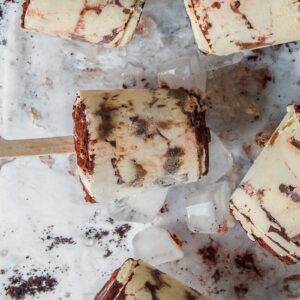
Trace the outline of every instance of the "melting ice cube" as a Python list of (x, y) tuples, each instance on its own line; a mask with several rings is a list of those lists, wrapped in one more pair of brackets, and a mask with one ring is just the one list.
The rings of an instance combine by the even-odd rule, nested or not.
[(133, 65), (134, 64), (128, 64), (126, 65), (121, 75), (123, 79), (123, 83), (128, 87), (134, 87), (141, 88), (143, 87), (143, 83), (141, 79), (143, 78), (144, 74), (144, 70), (142, 67)]
[(201, 190), (189, 191), (186, 201), (187, 219), (187, 223), (188, 227), (192, 232), (199, 233), (209, 234), (221, 232), (227, 232), (228, 228), (233, 227), (234, 224), (229, 213), (229, 201), (231, 190), (229, 183), (225, 181), (204, 187)]
[(207, 84), (206, 101), (210, 109), (207, 110), (207, 121), (210, 127), (221, 132), (229, 137), (233, 138), (240, 135), (233, 134), (237, 131), (241, 134), (241, 130), (248, 130), (249, 121), (252, 121), (260, 117), (264, 109), (259, 100), (263, 91), (267, 87), (268, 79), (270, 78), (270, 74), (267, 68), (253, 68), (240, 64), (233, 67), (216, 70), (208, 80)]
[(238, 53), (226, 56), (208, 55), (207, 55), (200, 53), (200, 59), (205, 63), (207, 70), (215, 70), (239, 63), (243, 58), (244, 57), (244, 53)]
[(205, 93), (206, 89), (207, 73), (205, 67), (200, 60), (198, 55), (191, 55), (193, 56), (178, 58), (161, 65), (158, 72), (158, 78), (160, 86), (164, 87), (168, 87), (173, 89), (182, 88), (196, 93), (202, 95)]
[(109, 213), (112, 218), (116, 220), (122, 221), (126, 221), (146, 223), (150, 222), (157, 216), (165, 201), (168, 190), (167, 188), (155, 188), (157, 189), (146, 190), (140, 193), (130, 196), (130, 197), (112, 202), (109, 207)]
[(186, 208), (187, 212), (188, 223), (187, 223), (189, 230), (195, 233), (211, 233), (215, 232), (216, 222), (216, 210), (215, 206), (213, 202), (203, 202), (205, 203), (200, 203), (195, 205), (189, 206)]
[(136, 235), (133, 240), (133, 247), (134, 255), (135, 259), (142, 259), (147, 262), (151, 264), (157, 266), (169, 262), (178, 260), (183, 258), (184, 254), (180, 246), (176, 243), (172, 237), (169, 232), (164, 229), (157, 227), (150, 227), (143, 230)]

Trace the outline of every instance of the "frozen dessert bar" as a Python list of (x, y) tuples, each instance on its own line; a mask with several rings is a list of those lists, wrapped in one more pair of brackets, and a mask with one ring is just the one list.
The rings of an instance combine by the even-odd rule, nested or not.
[(26, 0), (23, 6), (23, 12), (21, 20), (22, 27), (28, 30), (61, 37), (69, 39), (76, 39), (94, 43), (101, 43), (108, 47), (116, 47), (127, 44), (132, 38), (140, 18), (145, 0), (75, 0)]
[(300, 150), (300, 106), (291, 104), (288, 108), (288, 113), (272, 136), (268, 143), (233, 195), (231, 202), (231, 210), (233, 215), (241, 224), (252, 240), (256, 240), (259, 244), (283, 261), (288, 264), (296, 263), (300, 258)]
[(161, 300), (203, 300), (208, 299), (196, 291), (157, 269), (154, 268), (140, 260), (137, 261), (129, 259), (118, 269), (113, 273), (111, 277), (94, 299), (95, 300), (127, 300), (131, 299), (140, 300), (152, 299)]
[(74, 139), (77, 156), (78, 169), (81, 180), (87, 195), (86, 200), (93, 201), (120, 199), (136, 193), (146, 188), (168, 186), (178, 183), (195, 181), (208, 172), (208, 146), (210, 135), (205, 123), (205, 109), (200, 102), (200, 98), (181, 89), (176, 90), (160, 89), (156, 90), (144, 89), (127, 89), (123, 90), (99, 91), (85, 91), (79, 92), (73, 110), (73, 117), (75, 125)]
[(246, 49), (253, 49), (294, 41), (300, 39), (300, 5), (299, 1), (289, 0), (242, 0), (238, 1), (230, 0), (225, 1), (203, 0), (185, 0), (185, 4), (199, 49), (205, 53), (220, 55), (228, 55)]

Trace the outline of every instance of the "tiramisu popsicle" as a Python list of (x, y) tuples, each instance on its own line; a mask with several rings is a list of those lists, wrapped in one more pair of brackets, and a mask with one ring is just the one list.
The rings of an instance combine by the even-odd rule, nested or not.
[(295, 263), (300, 260), (300, 106), (296, 105), (289, 105), (287, 114), (252, 167), (235, 192), (232, 197), (231, 204), (231, 210), (233, 215), (241, 224), (247, 232), (249, 237), (253, 240), (255, 240), (262, 246), (287, 264)]
[(199, 49), (205, 53), (220, 55), (228, 55), (246, 49), (253, 49), (294, 41), (300, 39), (300, 5), (299, 1), (289, 0), (242, 0), (238, 1), (232, 0), (221, 1), (209, 0), (185, 0), (186, 7)]
[(74, 139), (80, 178), (87, 194), (86, 199), (93, 202), (103, 200), (121, 199), (148, 188), (163, 186), (168, 186), (178, 183), (196, 181), (204, 174), (208, 173), (208, 145), (210, 137), (209, 132), (205, 124), (205, 109), (200, 102), (200, 98), (181, 89), (177, 90), (160, 89), (156, 90), (142, 89), (126, 89), (124, 90), (100, 91), (86, 91), (80, 92), (74, 105), (73, 116), (75, 127)]
[(145, 0), (62, 0), (26, 0), (23, 6), (22, 27), (28, 30), (61, 37), (69, 39), (76, 39), (94, 43), (101, 43), (105, 46), (110, 47), (116, 47), (127, 44), (131, 39), (134, 33), (140, 18)]
[(152, 299), (161, 300), (203, 300), (208, 299), (193, 289), (186, 286), (177, 280), (140, 260), (137, 261), (129, 259), (118, 269), (113, 273), (111, 277), (102, 289), (93, 300), (127, 300), (131, 299), (140, 300)]

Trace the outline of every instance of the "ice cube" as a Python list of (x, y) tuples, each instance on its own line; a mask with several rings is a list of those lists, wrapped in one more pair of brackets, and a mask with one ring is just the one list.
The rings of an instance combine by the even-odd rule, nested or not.
[(190, 230), (195, 233), (199, 233), (210, 234), (223, 232), (224, 234), (230, 228), (234, 226), (234, 223), (229, 212), (229, 201), (232, 189), (227, 181), (223, 181), (218, 183), (204, 187), (199, 190), (195, 189), (195, 190), (190, 189), (186, 197), (187, 225)]
[(124, 199), (118, 200), (111, 202), (108, 209), (110, 217), (116, 220), (123, 221), (127, 221), (145, 223), (151, 222), (158, 214), (160, 210), (164, 204), (168, 190), (167, 188), (157, 188), (155, 189), (148, 189)]
[(186, 207), (187, 213), (188, 223), (187, 223), (189, 230), (195, 233), (207, 233), (207, 234), (216, 232), (215, 231), (216, 223), (216, 211), (214, 203), (212, 201), (208, 202), (205, 202), (198, 204)]
[(259, 100), (271, 77), (267, 68), (258, 69), (240, 64), (233, 67), (229, 67), (216, 70), (208, 80), (207, 84), (206, 101), (209, 108), (207, 111), (207, 121), (211, 129), (216, 130), (229, 136), (238, 137), (234, 133), (238, 131), (240, 133), (249, 129), (249, 122), (258, 119), (261, 115), (264, 108)]
[(183, 258), (184, 254), (182, 249), (174, 240), (168, 231), (164, 229), (157, 227), (152, 226), (145, 229), (141, 231), (134, 237), (133, 242), (133, 247), (134, 255), (135, 259), (141, 259), (155, 266), (157, 266), (169, 262), (178, 260)]
[(215, 70), (226, 67), (227, 66), (233, 65), (238, 63), (243, 59), (244, 55), (243, 53), (238, 53), (226, 56), (208, 55), (207, 55), (200, 53), (200, 58), (204, 63), (208, 71), (209, 70)]
[(193, 56), (179, 58), (175, 59), (163, 64), (159, 67), (158, 74), (159, 85), (162, 87), (168, 87), (173, 89), (182, 88), (201, 95), (204, 95), (206, 90), (207, 73), (205, 67), (200, 60), (198, 55), (191, 55)]
[(142, 82), (144, 70), (142, 67), (134, 65), (129, 63), (129, 64), (126, 65), (121, 75), (123, 80), (123, 84), (128, 87), (130, 88), (134, 87), (138, 88), (142, 88), (143, 86), (143, 82)]

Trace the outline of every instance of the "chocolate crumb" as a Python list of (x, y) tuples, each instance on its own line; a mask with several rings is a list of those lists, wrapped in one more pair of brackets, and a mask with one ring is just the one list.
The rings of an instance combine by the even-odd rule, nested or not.
[(203, 261), (208, 264), (211, 264), (216, 265), (218, 260), (218, 255), (217, 257), (218, 251), (218, 249), (212, 245), (211, 244), (207, 246), (200, 249), (198, 249), (198, 254), (202, 256)]
[(216, 283), (217, 282), (220, 280), (221, 276), (219, 269), (217, 269), (212, 276), (212, 277)]
[(76, 244), (74, 240), (72, 239), (74, 238), (68, 238), (60, 236), (56, 236), (58, 237), (51, 237), (49, 238), (54, 240), (53, 241), (46, 249), (48, 251), (52, 250), (52, 249), (57, 247), (58, 245), (65, 244)]
[(103, 257), (106, 258), (110, 256), (111, 256), (112, 252), (111, 250), (107, 249), (106, 250), (106, 251)]
[(120, 226), (117, 226), (115, 229), (115, 233), (120, 237), (118, 238), (122, 239), (126, 237), (128, 232), (130, 231), (132, 227), (128, 224), (124, 224)]
[(178, 147), (173, 147), (175, 148), (169, 148), (166, 153), (166, 160), (163, 166), (163, 167), (167, 174), (173, 174), (177, 172), (178, 172), (183, 163), (182, 159), (179, 158), (183, 156), (184, 156), (184, 152), (182, 148)]
[(175, 148), (169, 148), (166, 154), (167, 157), (177, 157), (184, 156), (184, 150), (182, 148), (178, 147), (173, 147)]
[[(293, 186), (284, 184), (280, 184), (279, 189), (280, 192), (286, 195), (286, 196), (291, 198), (291, 200), (297, 203), (299, 203), (300, 201), (300, 194), (298, 192), (299, 189)], [(297, 189), (296, 191), (294, 190)]]
[(99, 241), (100, 240), (104, 237), (109, 235), (109, 231), (105, 230), (98, 230), (94, 228), (90, 228), (85, 232), (85, 236), (89, 239), (94, 239)]
[(115, 223), (114, 222), (114, 221), (110, 216), (106, 221), (110, 223), (111, 224)]
[(238, 298), (244, 298), (244, 297), (247, 293), (248, 292), (248, 288), (243, 284), (238, 284), (240, 285), (234, 286), (234, 290)]
[(162, 214), (168, 212), (169, 210), (168, 205), (166, 202), (160, 210), (160, 214), (161, 212)]
[(258, 276), (261, 276), (261, 274), (256, 265), (252, 254), (248, 252), (247, 252), (242, 255), (237, 255), (234, 260), (235, 262), (236, 267), (239, 269), (248, 270), (246, 271), (251, 271), (255, 272)]
[(106, 140), (109, 136), (113, 129), (113, 121), (112, 112), (116, 110), (117, 110), (117, 108), (113, 108), (109, 106), (106, 102), (103, 102), (96, 113), (97, 116), (100, 116), (101, 120), (101, 124), (99, 126), (99, 138), (103, 140)]
[(38, 294), (53, 291), (57, 284), (57, 280), (48, 274), (40, 276), (30, 276), (27, 280), (23, 279), (22, 275), (18, 275), (8, 278), (9, 284), (6, 288), (5, 286), (6, 295), (16, 300), (23, 299), (27, 296), (35, 296)]
[(149, 125), (147, 121), (143, 119), (141, 119), (137, 116), (133, 116), (135, 117), (130, 117), (130, 119), (135, 126), (136, 126), (135, 130), (135, 134), (139, 136), (142, 135), (146, 135), (148, 133), (149, 129)]

